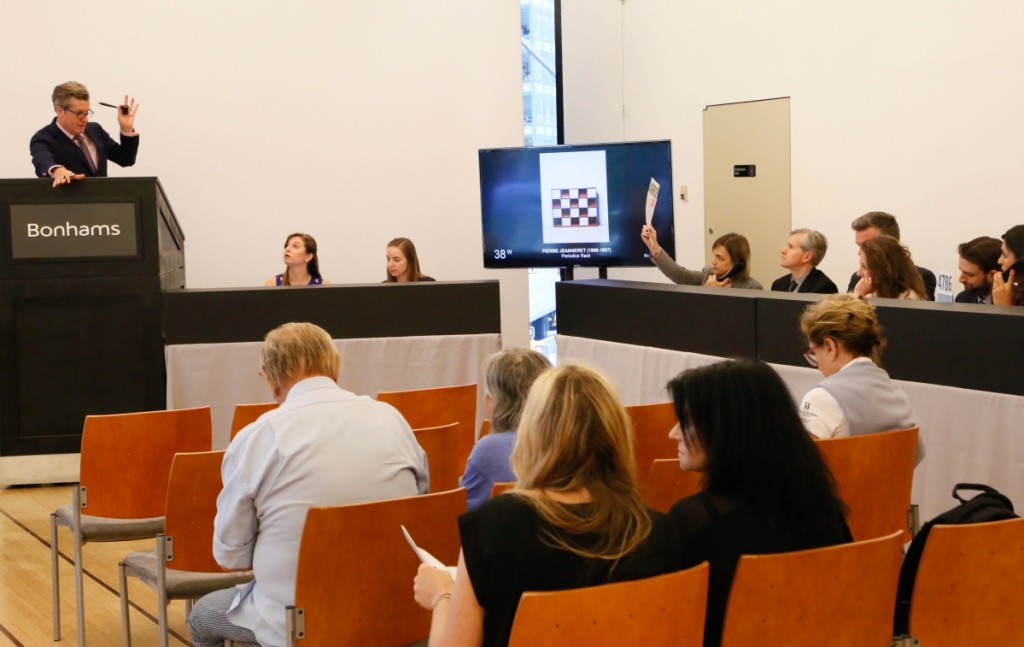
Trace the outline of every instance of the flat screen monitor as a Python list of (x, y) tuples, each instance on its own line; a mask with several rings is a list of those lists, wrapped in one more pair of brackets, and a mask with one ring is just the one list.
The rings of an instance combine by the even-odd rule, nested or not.
[(479, 151), (484, 268), (561, 267), (586, 266), (594, 267), (651, 266), (648, 249), (640, 237), (646, 219), (646, 205), (652, 177), (661, 186), (652, 219), (660, 245), (671, 255), (675, 256), (670, 141), (650, 141), (602, 144), (486, 149)]

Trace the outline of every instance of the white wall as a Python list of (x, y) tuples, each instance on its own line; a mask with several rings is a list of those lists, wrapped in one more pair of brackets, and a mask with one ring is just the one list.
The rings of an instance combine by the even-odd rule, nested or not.
[(142, 137), (138, 162), (131, 170), (112, 166), (111, 176), (159, 176), (186, 233), (187, 283), (192, 288), (253, 286), (282, 270), (281, 251), (287, 234), (302, 230), (318, 238), (323, 275), (336, 283), (378, 282), (384, 278), (386, 241), (404, 235), (416, 241), (423, 271), (441, 280), (501, 279), (504, 344), (526, 346), (528, 315), (526, 270), (484, 271), (482, 261), (477, 149), (523, 144), (519, 11), (518, 0), (383, 1), (354, 3), (317, 0), (289, 3), (266, 0), (185, 0), (157, 4), (101, 0), (86, 7), (68, 5), (59, 17), (48, 3), (5, 3), (0, 10), (4, 118), (0, 123), (0, 177), (31, 177), (28, 138), (54, 116), (49, 97), (54, 85), (73, 78), (89, 86), (96, 120), (113, 133), (117, 129), (113, 111), (96, 102), (117, 102), (128, 91), (142, 103), (135, 123)]
[[(1024, 222), (1024, 197), (1017, 178), (1024, 139), (1019, 117), (1024, 111), (1024, 89), (1018, 64), (1024, 57), (1020, 29), (1024, 22), (1024, 3), (990, 3), (869, 0), (852, 4), (798, 0), (783, 3), (748, 0), (685, 2), (667, 0), (562, 0), (566, 141), (571, 143), (670, 138), (673, 142), (677, 245), (682, 263), (697, 267), (703, 260), (702, 110), (708, 104), (791, 96), (793, 226), (820, 229), (832, 244), (821, 268), (843, 288), (857, 261), (850, 220), (871, 209), (894, 213), (917, 264), (956, 275), (956, 245), (979, 235), (999, 236), (1012, 225)], [(612, 270), (612, 277), (664, 281), (656, 269)], [(691, 197), (685, 204), (678, 199), (678, 186), (689, 185)], [(778, 249), (755, 249), (752, 253), (778, 255)]]

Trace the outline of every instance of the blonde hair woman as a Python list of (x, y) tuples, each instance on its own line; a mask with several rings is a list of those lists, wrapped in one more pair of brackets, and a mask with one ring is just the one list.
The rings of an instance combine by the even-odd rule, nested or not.
[[(825, 378), (804, 396), (799, 411), (806, 430), (820, 438), (851, 436), (912, 427), (918, 424), (918, 419), (907, 396), (880, 365), (885, 340), (874, 306), (859, 297), (849, 294), (837, 294), (808, 306), (800, 320), (801, 329), (809, 344), (804, 355), (809, 364), (820, 371)], [(923, 445), (919, 435), (918, 462), (923, 456)]]
[(525, 405), (511, 462), (518, 481), (514, 489), (459, 517), (462, 548), (455, 581), (444, 571), (422, 565), (415, 581), (415, 598), (420, 605), (433, 610), (430, 645), (506, 646), (519, 600), (524, 591), (568, 589), (651, 576), (679, 569), (678, 529), (666, 515), (645, 509), (637, 492), (631, 423), (620, 401), (608, 382), (594, 370), (580, 365), (568, 365), (549, 370), (537, 378)]

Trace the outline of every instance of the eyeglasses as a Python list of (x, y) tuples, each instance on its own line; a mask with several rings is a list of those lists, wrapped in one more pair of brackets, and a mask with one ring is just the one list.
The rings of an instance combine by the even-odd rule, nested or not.
[(809, 365), (813, 368), (818, 368), (819, 364), (816, 356), (814, 353), (814, 349), (820, 346), (820, 345), (810, 346), (804, 351), (803, 356)]
[(74, 111), (67, 108), (63, 108), (64, 112), (74, 115), (77, 119), (81, 119), (90, 117), (95, 113), (91, 110), (83, 111)]

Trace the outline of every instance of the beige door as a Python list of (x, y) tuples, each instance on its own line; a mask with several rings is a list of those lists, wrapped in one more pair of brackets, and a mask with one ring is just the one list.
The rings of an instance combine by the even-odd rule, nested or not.
[[(783, 98), (707, 106), (704, 112), (705, 252), (710, 265), (711, 243), (723, 234), (734, 231), (747, 237), (751, 246), (751, 275), (769, 289), (771, 282), (786, 273), (779, 265), (780, 251), (787, 239), (791, 227), (790, 98)], [(753, 165), (753, 176), (743, 176), (748, 170)]]

